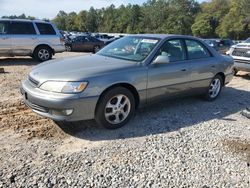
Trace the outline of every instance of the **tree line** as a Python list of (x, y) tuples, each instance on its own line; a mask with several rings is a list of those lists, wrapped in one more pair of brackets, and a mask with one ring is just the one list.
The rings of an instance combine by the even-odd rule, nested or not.
[(130, 4), (126, 6), (122, 5), (119, 8), (112, 5), (108, 7), (100, 9), (94, 9), (92, 6), (88, 11), (84, 10), (78, 13), (74, 12), (67, 13), (61, 10), (52, 21), (56, 24), (59, 29), (70, 31), (92, 32), (123, 33), (158, 33), (181, 34), (192, 35), (205, 38), (229, 38), (238, 40), (250, 37), (250, 0), (212, 0), (208, 2), (199, 3), (194, 0), (149, 0), (142, 5), (132, 5)]

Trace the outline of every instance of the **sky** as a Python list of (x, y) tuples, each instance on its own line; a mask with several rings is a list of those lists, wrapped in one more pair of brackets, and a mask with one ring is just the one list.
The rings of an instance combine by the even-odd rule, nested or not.
[[(99, 8), (106, 7), (112, 4), (116, 6), (121, 6), (119, 5), (124, 4), (125, 5), (130, 3), (133, 4), (142, 4), (148, 0), (0, 0), (0, 17), (4, 16), (5, 15), (9, 16), (10, 15), (20, 15), (24, 12), (26, 16), (34, 16), (41, 19), (43, 18), (47, 18), (51, 19), (54, 18), (59, 11), (62, 10), (68, 13), (74, 11), (78, 13), (81, 10), (87, 10), (92, 6), (95, 8)], [(198, 0), (200, 2), (204, 0)]]

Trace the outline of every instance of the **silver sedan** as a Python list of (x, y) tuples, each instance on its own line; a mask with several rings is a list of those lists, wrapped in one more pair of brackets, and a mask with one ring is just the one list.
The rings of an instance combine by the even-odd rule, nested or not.
[(41, 115), (52, 119), (58, 122), (72, 122), (90, 119), (95, 119), (98, 124), (111, 129), (118, 128), (126, 124), (134, 114), (136, 109), (152, 103), (161, 101), (175, 97), (186, 95), (203, 95), (205, 99), (210, 101), (214, 100), (218, 97), (223, 86), (232, 80), (233, 76), (233, 59), (227, 56), (223, 56), (219, 54), (201, 40), (190, 36), (174, 35), (169, 35), (147, 34), (145, 35), (133, 35), (125, 37), (114, 42), (104, 48), (96, 54), (65, 59), (53, 60), (36, 66), (29, 74), (27, 79), (22, 82), (21, 90), (25, 103), (37, 113)]

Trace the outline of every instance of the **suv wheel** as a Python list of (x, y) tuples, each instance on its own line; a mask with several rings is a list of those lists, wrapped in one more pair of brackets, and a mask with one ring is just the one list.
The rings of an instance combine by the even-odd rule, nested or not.
[(207, 91), (205, 95), (205, 99), (209, 101), (212, 101), (216, 99), (219, 95), (221, 91), (223, 84), (223, 80), (221, 76), (220, 75), (216, 75), (212, 80)]
[(108, 91), (102, 98), (97, 107), (96, 112), (95, 119), (98, 124), (108, 129), (114, 129), (119, 128), (125, 125), (131, 118), (134, 115), (135, 111), (135, 100), (133, 94), (127, 89), (122, 87), (118, 87)]
[(52, 58), (52, 52), (50, 48), (46, 46), (42, 46), (37, 48), (36, 49), (34, 52), (34, 56), (37, 60), (41, 62), (49, 60)]

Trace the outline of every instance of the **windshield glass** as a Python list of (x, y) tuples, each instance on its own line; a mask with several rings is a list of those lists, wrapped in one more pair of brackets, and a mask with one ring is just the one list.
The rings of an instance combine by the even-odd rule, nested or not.
[(246, 43), (250, 43), (250, 38), (249, 38), (244, 42)]
[(99, 55), (111, 57), (134, 61), (143, 61), (152, 51), (156, 45), (159, 41), (159, 39), (151, 38), (137, 37), (129, 36), (118, 40), (112, 43), (101, 50), (97, 53)]

